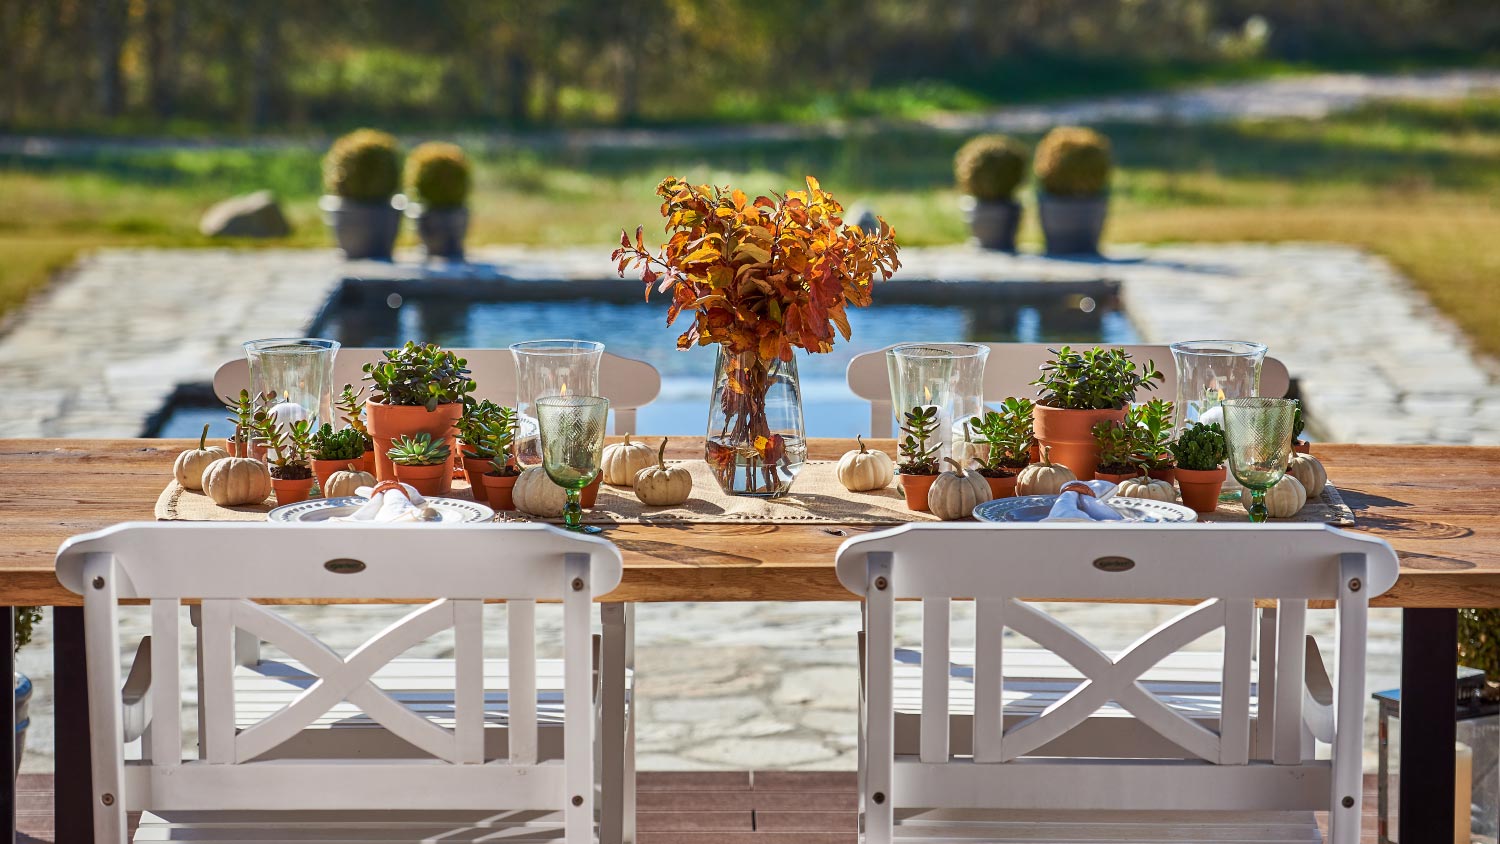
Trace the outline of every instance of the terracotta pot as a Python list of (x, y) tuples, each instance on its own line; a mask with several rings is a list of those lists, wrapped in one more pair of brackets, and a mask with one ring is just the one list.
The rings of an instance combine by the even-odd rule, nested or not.
[(360, 458), (354, 461), (355, 465), (359, 470), (374, 475), (376, 466), (375, 453), (373, 450), (367, 450), (362, 454)]
[(1139, 476), (1139, 472), (1115, 473), (1109, 473), (1096, 471), (1094, 477), (1095, 479), (1108, 481), (1117, 484), (1122, 482)]
[(482, 477), (492, 470), (491, 461), (487, 458), (474, 458), (464, 455), (462, 459), (463, 472), (476, 500), (481, 500), (484, 494)]
[(513, 488), (520, 475), (501, 476), (493, 473), (479, 475), (482, 485), (482, 490), (491, 508), (497, 510), (514, 510)]
[(1293, 445), (1294, 451), (1297, 453), (1311, 454), (1311, 445), (1309, 441), (1305, 440), (1296, 440)]
[(444, 438), (451, 451), (443, 467), (447, 471), (439, 480), (439, 488), (432, 494), (445, 495), (451, 490), (453, 469), (458, 451), (454, 426), (462, 412), (462, 403), (444, 404), (429, 412), (422, 406), (393, 406), (370, 400), (367, 404), (367, 426), (374, 444), (375, 474), (378, 480), (395, 479), (394, 465), (386, 454), (397, 437), (427, 433), (435, 440)]
[(232, 437), (225, 439), (224, 447), (230, 457), (238, 457), (238, 442), (236, 438)]
[(423, 496), (438, 496), (444, 494), (442, 487), (445, 483), (451, 486), (451, 468), (446, 464), (437, 464), (430, 466), (405, 466), (394, 464), (395, 478), (398, 482), (411, 485)]
[(1125, 409), (1087, 410), (1061, 409), (1037, 403), (1034, 409), (1034, 429), (1036, 438), (1044, 449), (1051, 448), (1050, 461), (1068, 467), (1080, 481), (1094, 479), (1099, 456), (1099, 448), (1092, 432), (1093, 427), (1100, 422), (1118, 422), (1124, 419)]
[(314, 481), (312, 477), (295, 480), (283, 480), (272, 477), (271, 481), (278, 506), (300, 502), (308, 499)]
[(1227, 470), (1224, 465), (1212, 470), (1191, 470), (1180, 468), (1176, 469), (1176, 479), (1181, 493), (1182, 503), (1200, 514), (1212, 513), (1217, 509), (1222, 486), (1227, 476)]
[(602, 481), (602, 473), (592, 482), (581, 491), (580, 498), (580, 505), (585, 509), (590, 509), (594, 507)]
[(992, 499), (1014, 497), (1017, 479), (1017, 475), (1011, 475), (1007, 477), (997, 477), (983, 476), (988, 483)]
[(1169, 466), (1167, 467), (1148, 470), (1148, 476), (1153, 479), (1165, 481), (1171, 483), (1176, 480), (1176, 466)]
[(929, 510), (928, 501), (928, 494), (931, 486), (938, 476), (937, 474), (929, 475), (917, 475), (897, 474), (900, 482), (909, 510), (925, 512)]
[(358, 469), (358, 460), (342, 459), (329, 460), (313, 459), (310, 464), (320, 492), (326, 489), (328, 478), (337, 471), (346, 470), (353, 464)]
[(269, 448), (268, 441), (263, 438), (256, 438), (251, 440), (250, 445), (250, 456), (254, 459), (265, 462)]

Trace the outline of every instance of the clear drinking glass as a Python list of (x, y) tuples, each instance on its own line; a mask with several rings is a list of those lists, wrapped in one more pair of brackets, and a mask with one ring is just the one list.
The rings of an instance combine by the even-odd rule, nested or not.
[(598, 526), (582, 525), (581, 491), (599, 475), (609, 404), (608, 399), (596, 396), (577, 395), (540, 397), (536, 403), (544, 468), (549, 477), (568, 492), (564, 512), (564, 527), (569, 530), (586, 533), (600, 533)]
[(282, 424), (305, 419), (315, 428), (325, 422), (333, 421), (332, 396), (333, 367), (340, 342), (313, 338), (270, 338), (248, 341), (242, 344), (248, 358), (251, 394), (275, 393), (276, 398), (272, 410)]
[[(955, 421), (954, 410), (960, 356), (954, 347), (972, 348), (971, 344), (898, 344), (886, 351), (886, 358), (894, 412), (899, 427), (906, 413), (916, 407), (936, 407), (938, 415), (938, 459), (941, 465), (942, 459), (952, 455), (952, 433)], [(962, 440), (961, 424), (958, 439)], [(960, 418), (966, 420), (971, 414)]]
[(542, 460), (536, 402), (543, 397), (558, 395), (598, 396), (599, 392), (599, 365), (605, 347), (603, 343), (572, 339), (555, 339), (522, 342), (510, 345), (517, 371), (517, 406), (518, 414), (517, 457), (523, 466), (537, 466)]
[(1295, 404), (1291, 399), (1261, 398), (1226, 399), (1222, 403), (1231, 473), (1251, 494), (1251, 501), (1247, 507), (1251, 522), (1265, 522), (1268, 516), (1264, 500), (1266, 492), (1283, 478), (1292, 452), (1293, 413)]

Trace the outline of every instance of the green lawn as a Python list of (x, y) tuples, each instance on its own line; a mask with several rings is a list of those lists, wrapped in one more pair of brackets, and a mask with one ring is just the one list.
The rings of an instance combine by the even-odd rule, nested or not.
[[(1500, 226), (1500, 97), (1447, 104), (1380, 103), (1322, 122), (1283, 120), (1192, 127), (1100, 126), (1113, 139), (1119, 166), (1109, 236), (1115, 241), (1326, 240), (1358, 244), (1391, 258), (1491, 352), (1500, 354), (1500, 254), (1487, 246)], [(796, 186), (809, 172), (848, 204), (867, 201), (896, 227), (904, 244), (921, 245), (957, 242), (966, 236), (951, 185), (951, 155), (964, 138), (909, 129), (836, 140), (720, 145), (710, 148), (592, 151), (565, 148), (471, 149), (477, 164), (473, 243), (610, 244), (622, 228), (642, 223), (658, 231), (654, 184), (669, 173), (762, 191)], [(204, 150), (113, 154), (73, 160), (0, 161), (0, 256), (0, 311), (15, 304), (79, 251), (93, 246), (125, 244), (208, 246), (195, 229), (199, 213), (214, 200), (235, 192), (270, 186), (282, 195), (298, 232), (278, 245), (313, 246), (327, 242), (316, 216), (318, 153), (301, 150)], [(1031, 220), (1024, 237), (1034, 246), (1039, 240)]]

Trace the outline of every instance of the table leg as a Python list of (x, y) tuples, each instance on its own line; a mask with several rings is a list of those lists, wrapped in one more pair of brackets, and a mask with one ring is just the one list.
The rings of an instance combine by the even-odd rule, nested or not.
[(619, 603), (603, 603), (601, 607), (602, 626), (601, 661), (602, 680), (600, 706), (603, 713), (600, 738), (602, 765), (599, 839), (602, 844), (621, 844), (627, 840), (626, 801), (626, 772), (633, 772), (633, 766), (626, 764), (625, 684), (628, 656), (629, 623), (627, 605)]
[(1457, 611), (1453, 609), (1404, 609), (1403, 616), (1400, 722), (1399, 842), (1403, 844), (1450, 839), (1448, 831), (1454, 827), (1454, 745), (1456, 737), (1456, 669)]
[(54, 627), (55, 840), (72, 844), (91, 844), (94, 839), (89, 714), (83, 608), (79, 607), (57, 607), (53, 609)]
[[(4, 786), (0, 790), (0, 843), (13, 844), (15, 839), (15, 813), (16, 807), (15, 778), (5, 778)], [(14, 761), (16, 750), (15, 745), (16, 727), (13, 697), (11, 706), (6, 707), (6, 717), (0, 723), (0, 751), (1, 757)], [(0, 607), (0, 630), (4, 635), (3, 642), (14, 643), (14, 607)], [(4, 655), (0, 662), (0, 676), (14, 676), (14, 646), (0, 648)]]

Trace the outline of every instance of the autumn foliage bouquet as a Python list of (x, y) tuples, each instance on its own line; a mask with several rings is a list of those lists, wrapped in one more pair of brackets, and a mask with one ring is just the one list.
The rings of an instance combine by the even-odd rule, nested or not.
[(894, 231), (881, 219), (873, 232), (843, 223), (843, 207), (810, 176), (805, 189), (751, 199), (740, 190), (714, 186), (694, 186), (679, 178), (667, 178), (657, 188), (670, 238), (657, 254), (648, 250), (640, 227), (633, 241), (625, 232), (612, 256), (622, 277), (632, 266), (642, 274), (648, 300), (653, 289), (673, 296), (666, 320), (670, 326), (685, 310), (693, 313), (693, 323), (678, 339), (679, 350), (718, 343), (723, 351), (729, 389), (721, 393), (723, 432), (710, 438), (707, 456), (723, 483), (738, 465), (755, 481), (745, 492), (777, 495), (791, 479), (779, 470), (788, 461), (786, 437), (773, 431), (766, 418), (766, 392), (779, 362), (792, 363), (795, 347), (811, 353), (830, 352), (838, 334), (849, 340), (848, 308), (868, 306), (875, 275), (887, 280), (900, 266)]

